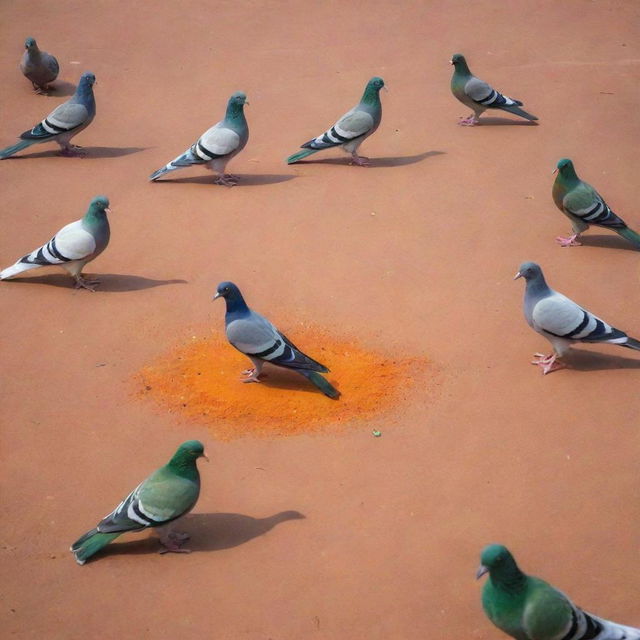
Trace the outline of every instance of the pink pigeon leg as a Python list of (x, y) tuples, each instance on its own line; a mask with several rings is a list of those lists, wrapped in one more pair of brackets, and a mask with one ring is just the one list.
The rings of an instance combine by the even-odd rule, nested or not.
[(578, 242), (579, 235), (577, 233), (565, 238), (560, 236), (556, 237), (556, 241), (563, 247), (576, 246), (582, 246), (582, 243)]
[(242, 375), (249, 376), (242, 380), (243, 383), (247, 383), (254, 382), (258, 383), (260, 382), (259, 378), (262, 374), (262, 369), (264, 364), (263, 361), (250, 357), (251, 360), (254, 366), (252, 369), (248, 369), (242, 372)]
[(75, 145), (66, 144), (61, 146), (61, 150), (59, 151), (59, 155), (67, 157), (86, 157), (86, 151), (82, 147)]
[(457, 124), (463, 126), (474, 126), (478, 124), (479, 124), (479, 120), (475, 114), (474, 112), (467, 117), (465, 118), (460, 118)]

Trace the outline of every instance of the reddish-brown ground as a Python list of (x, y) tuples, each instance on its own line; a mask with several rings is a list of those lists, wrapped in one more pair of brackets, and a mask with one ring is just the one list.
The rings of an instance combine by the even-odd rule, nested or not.
[[(99, 292), (73, 291), (66, 276), (46, 269), (2, 286), (2, 516), (0, 628), (4, 637), (73, 640), (83, 638), (209, 638), (234, 640), (500, 638), (481, 611), (475, 570), (482, 545), (497, 540), (509, 544), (524, 568), (553, 581), (586, 609), (638, 627), (638, 596), (640, 354), (609, 346), (578, 348), (570, 369), (543, 378), (527, 361), (548, 343), (526, 326), (521, 313), (522, 282), (510, 280), (522, 260), (540, 261), (552, 285), (639, 338), (639, 255), (615, 235), (592, 229), (581, 248), (559, 249), (553, 238), (569, 227), (551, 201), (552, 168), (559, 157), (572, 156), (579, 171), (632, 226), (638, 227), (638, 118), (639, 5), (628, 1), (279, 2), (274, 0), (165, 3), (30, 1), (3, 4), (0, 25), (1, 147), (57, 106), (84, 69), (96, 73), (97, 118), (75, 141), (89, 149), (86, 160), (56, 157), (53, 145), (41, 145), (0, 163), (0, 256), (4, 267), (83, 213), (91, 196), (104, 193), (112, 200), (112, 244), (89, 268), (103, 278)], [(303, 321), (376, 352), (426, 357), (439, 374), (386, 413), (350, 430), (290, 437), (216, 440), (205, 425), (185, 422), (131, 393), (135, 374), (205, 326), (221, 331), (224, 305), (209, 302), (218, 281), (237, 281), (253, 306), (287, 330)], [(187, 438), (201, 438), (212, 460), (202, 466), (203, 496), (184, 527), (192, 533), (192, 555), (158, 555), (155, 539), (133, 534), (84, 567), (77, 567), (67, 547)], [(236, 189), (213, 186), (205, 170), (184, 170), (165, 183), (149, 184), (146, 178), (221, 117), (228, 96), (239, 88), (249, 95), (250, 144), (228, 167), (243, 178)], [(348, 167), (340, 152), (326, 152), (290, 168), (282, 160), (356, 102), (370, 76), (381, 75), (388, 85), (381, 128), (361, 149), (375, 160), (371, 168)], [(508, 116), (468, 130), (454, 124), (467, 110), (449, 95), (449, 56), (463, 51), (477, 74), (518, 99), (541, 120), (535, 127)], [(36, 96), (17, 68), (24, 38), (30, 35), (61, 61), (58, 95)]]

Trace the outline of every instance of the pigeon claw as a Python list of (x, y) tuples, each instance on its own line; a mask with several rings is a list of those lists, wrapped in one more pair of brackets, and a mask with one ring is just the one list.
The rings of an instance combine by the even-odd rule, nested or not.
[(354, 152), (352, 155), (352, 158), (349, 165), (366, 166), (370, 166), (371, 162), (369, 158), (362, 156), (360, 156)]
[(565, 368), (567, 365), (557, 360), (558, 356), (554, 353), (547, 356), (541, 353), (535, 353), (533, 357), (537, 359), (531, 361), (531, 364), (539, 366), (542, 368), (542, 374), (545, 375), (559, 369)]
[(479, 124), (479, 119), (473, 114), (472, 114), (465, 118), (461, 117), (458, 122), (457, 124), (463, 126), (474, 126), (478, 124)]
[(560, 236), (556, 237), (556, 241), (563, 247), (578, 246), (582, 246), (582, 243), (578, 242), (577, 239), (579, 236), (579, 234), (574, 234), (568, 237), (564, 237)]
[(75, 282), (74, 288), (79, 289), (81, 288), (94, 292), (96, 291), (95, 285), (99, 284), (99, 280), (86, 280), (80, 275), (76, 277)]

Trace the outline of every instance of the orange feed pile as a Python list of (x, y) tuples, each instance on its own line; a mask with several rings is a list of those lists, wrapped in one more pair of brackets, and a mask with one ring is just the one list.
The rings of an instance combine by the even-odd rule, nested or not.
[(136, 377), (137, 394), (154, 400), (163, 407), (185, 418), (206, 424), (217, 438), (228, 439), (245, 435), (285, 436), (317, 431), (338, 425), (370, 418), (396, 406), (424, 374), (426, 359), (389, 357), (365, 349), (354, 341), (335, 338), (322, 331), (308, 327), (298, 327), (291, 334), (296, 345), (331, 369), (331, 373), (325, 375), (342, 394), (338, 401), (327, 398), (300, 374), (267, 364), (261, 383), (241, 383), (241, 371), (251, 366), (249, 360), (230, 346), (223, 335), (215, 334), (180, 345), (145, 368)]

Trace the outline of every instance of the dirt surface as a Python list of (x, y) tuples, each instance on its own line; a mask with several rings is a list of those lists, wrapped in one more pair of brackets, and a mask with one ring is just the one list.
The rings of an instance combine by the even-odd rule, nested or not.
[[(510, 280), (523, 260), (537, 260), (552, 286), (639, 338), (639, 254), (614, 234), (592, 229), (581, 248), (561, 249), (553, 240), (569, 228), (551, 200), (552, 168), (565, 155), (630, 224), (639, 228), (638, 3), (622, 1), (402, 2), (221, 2), (142, 3), (108, 0), (99, 3), (39, 0), (3, 4), (0, 24), (1, 146), (6, 146), (66, 98), (83, 70), (98, 76), (96, 121), (73, 141), (88, 148), (87, 159), (57, 158), (55, 145), (41, 145), (0, 163), (1, 265), (5, 267), (84, 212), (91, 197), (104, 193), (112, 200), (112, 244), (87, 270), (103, 277), (98, 293), (72, 290), (67, 276), (53, 270), (32, 271), (22, 282), (1, 282), (3, 502), (0, 625), (4, 637), (72, 640), (78, 638), (355, 639), (500, 638), (480, 610), (480, 584), (473, 580), (480, 548), (490, 540), (508, 544), (524, 569), (549, 579), (588, 610), (626, 624), (640, 625), (638, 434), (640, 356), (612, 346), (578, 348), (572, 369), (544, 377), (528, 363), (533, 352), (549, 347), (521, 318), (522, 282)], [(251, 304), (283, 329), (308, 322), (378, 350), (427, 357), (440, 372), (439, 386), (398, 405), (395, 413), (339, 434), (216, 441), (205, 426), (183, 424), (131, 395), (132, 376), (198, 328), (222, 329), (223, 305), (210, 303), (217, 282), (228, 278), (242, 286)], [(131, 534), (84, 568), (76, 565), (67, 547), (189, 437), (204, 441), (212, 464), (202, 464), (203, 495), (184, 527), (192, 533), (192, 555), (158, 555), (156, 539)], [(229, 94), (246, 91), (251, 140), (228, 168), (242, 180), (233, 190), (212, 185), (206, 170), (187, 169), (161, 185), (146, 182), (149, 174), (183, 150), (222, 115)], [(379, 74), (387, 82), (381, 128), (360, 150), (374, 160), (372, 168), (348, 167), (342, 153), (328, 151), (291, 168), (282, 160), (356, 102), (368, 78)], [(463, 52), (475, 74), (518, 99), (541, 120), (538, 127), (508, 116), (468, 129), (455, 124), (467, 111), (449, 92), (451, 53)], [(49, 97), (35, 96), (17, 67), (27, 35), (61, 61), (60, 89)]]

